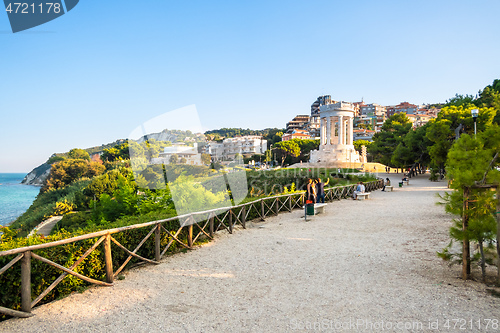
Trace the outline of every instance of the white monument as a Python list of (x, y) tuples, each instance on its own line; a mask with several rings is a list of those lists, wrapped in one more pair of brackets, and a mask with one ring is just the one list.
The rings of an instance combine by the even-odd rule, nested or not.
[(355, 149), (353, 143), (353, 134), (354, 106), (352, 103), (340, 102), (332, 104), (320, 105), (320, 143), (319, 150), (315, 150), (311, 151), (310, 159), (310, 163), (318, 163), (336, 166), (340, 166), (346, 163), (361, 163), (359, 154)]

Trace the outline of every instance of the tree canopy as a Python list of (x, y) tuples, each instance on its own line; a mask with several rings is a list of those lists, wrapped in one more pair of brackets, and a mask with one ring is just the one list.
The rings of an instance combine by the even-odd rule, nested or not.
[(387, 119), (384, 123), (380, 132), (376, 133), (373, 137), (373, 144), (366, 148), (373, 155), (374, 160), (386, 165), (391, 165), (392, 156), (397, 147), (403, 140), (405, 136), (412, 129), (412, 125), (405, 113), (396, 113)]
[(288, 156), (297, 157), (300, 155), (301, 151), (299, 145), (293, 140), (289, 140), (287, 141), (282, 141), (275, 144), (274, 147), (280, 151), (282, 155), (282, 167), (284, 164), (285, 158)]
[(91, 162), (80, 159), (67, 159), (53, 164), (49, 175), (44, 185), (41, 190), (41, 192), (45, 192), (49, 190), (61, 188), (70, 184), (74, 181), (84, 178), (91, 178), (101, 174), (105, 171), (105, 167), (101, 164), (96, 162)]

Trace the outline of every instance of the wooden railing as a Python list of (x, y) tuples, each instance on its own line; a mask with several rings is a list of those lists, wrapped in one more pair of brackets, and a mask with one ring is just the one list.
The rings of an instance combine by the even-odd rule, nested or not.
[[(112, 286), (115, 278), (126, 266), (132, 258), (136, 258), (143, 262), (154, 264), (158, 264), (169, 248), (175, 243), (187, 249), (192, 249), (194, 243), (201, 237), (213, 239), (215, 233), (221, 230), (225, 230), (232, 234), (234, 229), (238, 224), (245, 230), (248, 217), (256, 217), (262, 220), (271, 215), (277, 215), (283, 211), (291, 212), (296, 208), (303, 208), (305, 197), (304, 191), (295, 193), (268, 197), (235, 206), (203, 211), (145, 223), (100, 231), (63, 240), (4, 251), (0, 253), (0, 257), (12, 255), (18, 255), (0, 270), (0, 275), (20, 261), (21, 269), (21, 311), (15, 310), (0, 306), (0, 314), (18, 317), (31, 317), (31, 309), (53, 290), (66, 276), (72, 275), (89, 283), (105, 286)], [(51, 248), (93, 238), (97, 239), (95, 243), (75, 262), (69, 267), (65, 267), (35, 253), (36, 250)], [(31, 293), (31, 262), (33, 258), (56, 268), (63, 272), (55, 281), (33, 300)], [(104, 249), (105, 268), (106, 281), (95, 280), (74, 271), (102, 242)], [(135, 229), (151, 227), (149, 232), (133, 250), (128, 249), (117, 241), (112, 235)], [(330, 201), (351, 197), (356, 185), (325, 188), (325, 200)], [(127, 259), (113, 272), (113, 266), (112, 243), (128, 254)], [(137, 255), (138, 251), (154, 233), (154, 258), (150, 259)], [(372, 191), (383, 187), (383, 179), (365, 183), (366, 191)], [(180, 225), (175, 232), (166, 229), (163, 224), (178, 220)], [(161, 237), (168, 237), (169, 241), (162, 251), (161, 247)], [(187, 228), (187, 238), (185, 242), (179, 238), (180, 233)]]

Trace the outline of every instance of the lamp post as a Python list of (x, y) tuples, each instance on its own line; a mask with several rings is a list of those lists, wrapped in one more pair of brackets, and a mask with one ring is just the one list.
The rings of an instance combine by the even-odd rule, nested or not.
[(476, 125), (476, 121), (478, 116), (479, 110), (477, 109), (472, 109), (471, 112), (474, 122), (474, 128), (475, 140), (476, 138), (477, 130)]

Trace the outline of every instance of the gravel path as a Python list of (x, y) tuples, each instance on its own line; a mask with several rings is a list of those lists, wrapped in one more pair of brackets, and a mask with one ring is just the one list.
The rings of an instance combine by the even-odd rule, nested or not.
[[(449, 267), (434, 254), (449, 242), (450, 217), (445, 214), (442, 206), (435, 205), (437, 193), (445, 191), (445, 182), (431, 183), (423, 175), (409, 181), (411, 185), (388, 192), (375, 191), (366, 201), (343, 200), (328, 204), (327, 213), (315, 216), (307, 223), (301, 218), (302, 212), (284, 213), (244, 230), (237, 229), (233, 235), (219, 234), (216, 240), (191, 252), (166, 258), (161, 265), (152, 265), (127, 271), (125, 280), (116, 282), (114, 288), (93, 287), (81, 294), (74, 294), (64, 299), (34, 309), (34, 317), (27, 319), (15, 319), (0, 323), (0, 332), (245, 332), (334, 331), (435, 332), (482, 331), (499, 331), (500, 299), (490, 295), (483, 284), (459, 279), (460, 267)], [(397, 185), (400, 175), (390, 174), (393, 184)]]

